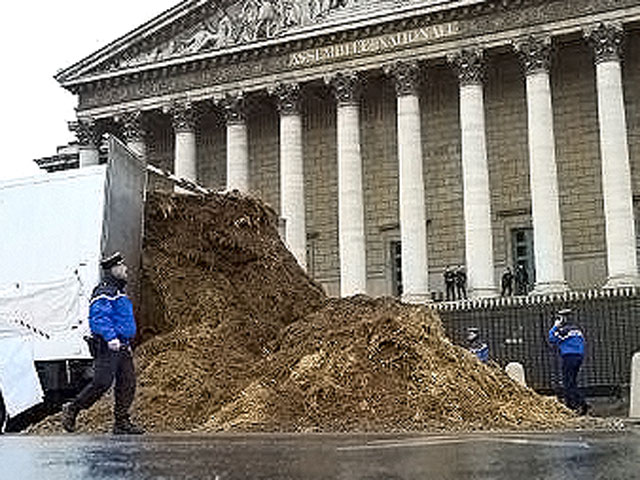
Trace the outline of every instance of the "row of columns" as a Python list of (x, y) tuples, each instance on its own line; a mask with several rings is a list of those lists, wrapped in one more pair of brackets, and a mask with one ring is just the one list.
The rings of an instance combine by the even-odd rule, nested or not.
[[(620, 61), (623, 30), (620, 26), (602, 24), (585, 32), (585, 37), (594, 45), (607, 242), (608, 287), (638, 285), (629, 157)], [(568, 288), (565, 281), (550, 77), (551, 39), (530, 37), (513, 43), (526, 73), (528, 135), (532, 212), (537, 280), (534, 293), (562, 292)], [(490, 191), (487, 155), (483, 82), (483, 51), (472, 47), (450, 55), (447, 60), (458, 75), (465, 232), (465, 252), (470, 297), (485, 297), (497, 294), (494, 270)], [(421, 303), (429, 298), (427, 239), (419, 85), (423, 79), (416, 61), (394, 63), (383, 69), (394, 79), (397, 97), (399, 205), (404, 300)], [(361, 82), (357, 73), (337, 73), (324, 80), (332, 88), (337, 104), (337, 132), (340, 281), (341, 296), (367, 293), (366, 249), (359, 99)], [(277, 97), (280, 117), (281, 215), (287, 221), (286, 242), (301, 265), (306, 268), (306, 232), (300, 88), (298, 84), (281, 84), (270, 92)], [(227, 121), (227, 188), (243, 191), (249, 190), (249, 156), (244, 97), (226, 96), (222, 103)], [(197, 180), (195, 119), (191, 105), (174, 105), (168, 111), (174, 119), (175, 143), (175, 172), (177, 176)], [(127, 142), (132, 150), (144, 156), (145, 150), (139, 113), (122, 117)], [(97, 153), (81, 149), (81, 164), (97, 163)]]

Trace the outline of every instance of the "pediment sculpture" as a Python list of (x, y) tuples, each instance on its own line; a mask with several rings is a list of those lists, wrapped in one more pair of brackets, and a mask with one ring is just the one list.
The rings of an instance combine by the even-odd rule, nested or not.
[(212, 0), (210, 4), (210, 13), (198, 25), (187, 29), (172, 39), (164, 42), (145, 51), (136, 50), (125, 55), (112, 68), (131, 67), (160, 61), (175, 57), (187, 56), (202, 52), (218, 50), (277, 37), (313, 26), (331, 21), (362, 10), (369, 12), (373, 8), (392, 8), (399, 5), (433, 3), (433, 0), (272, 0), (244, 0), (225, 2)]

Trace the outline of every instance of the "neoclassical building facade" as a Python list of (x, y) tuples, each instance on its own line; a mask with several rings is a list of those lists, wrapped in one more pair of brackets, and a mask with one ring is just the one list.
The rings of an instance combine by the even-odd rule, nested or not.
[[(501, 271), (508, 265), (522, 264), (530, 274), (533, 294), (592, 288), (640, 285), (637, 260), (640, 195), (640, 0), (187, 0), (57, 75), (60, 84), (78, 96), (78, 118), (71, 125), (78, 137), (81, 167), (98, 163), (99, 137), (106, 132), (120, 136), (147, 162), (214, 189), (235, 189), (264, 199), (285, 219), (285, 240), (298, 261), (332, 295), (401, 295), (408, 301), (425, 301), (444, 290), (442, 274), (447, 265), (464, 265), (472, 298), (498, 295)], [(155, 188), (172, 188), (158, 180)]]

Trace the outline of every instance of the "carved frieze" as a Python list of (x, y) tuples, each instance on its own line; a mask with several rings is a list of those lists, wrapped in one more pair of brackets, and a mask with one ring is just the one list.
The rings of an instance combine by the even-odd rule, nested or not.
[(222, 99), (220, 103), (223, 108), (227, 125), (241, 124), (246, 122), (246, 111), (247, 107), (245, 99), (241, 92), (236, 94), (228, 94)]
[[(211, 2), (204, 11), (203, 18), (193, 25), (185, 25), (182, 32), (146, 47), (135, 46), (113, 62), (106, 63), (104, 69), (116, 69), (136, 66), (208, 51), (213, 51), (273, 38), (347, 18), (367, 18), (372, 14), (387, 11), (391, 13), (399, 7), (430, 5), (433, 0), (238, 0), (230, 2)], [(451, 0), (452, 5), (458, 2)]]
[(68, 123), (69, 130), (74, 133), (80, 146), (95, 148), (99, 147), (102, 133), (97, 123), (92, 119), (78, 119), (77, 121), (73, 121)]
[(334, 95), (338, 104), (342, 106), (349, 105), (357, 105), (360, 99), (362, 81), (359, 74), (355, 72), (342, 72), (329, 76), (325, 77), (325, 83), (331, 87)]
[(421, 72), (417, 61), (412, 61), (406, 62), (400, 61), (384, 67), (385, 73), (393, 78), (397, 96), (416, 95), (422, 79), (421, 76)]
[(269, 92), (276, 97), (278, 110), (281, 115), (295, 115), (300, 113), (300, 85), (297, 83), (288, 83), (284, 84), (280, 83)]
[[(408, 28), (406, 23), (400, 24), (389, 23), (379, 29), (351, 30), (345, 40), (336, 40), (327, 46), (327, 37), (312, 38), (276, 49), (267, 49), (251, 51), (185, 65), (181, 67), (164, 67), (111, 80), (104, 80), (83, 85), (80, 94), (80, 112), (155, 97), (186, 96), (190, 91), (219, 87), (217, 94), (227, 86), (231, 89), (238, 89), (237, 82), (251, 81), (258, 88), (267, 87), (257, 85), (260, 79), (312, 68), (319, 72), (325, 65), (344, 65), (347, 69), (355, 58), (374, 57), (392, 52), (400, 54), (414, 48), (423, 49), (424, 45), (490, 36), (494, 38), (505, 30), (529, 29), (533, 26), (562, 22), (638, 6), (637, 0), (550, 0), (543, 2), (536, 0), (523, 0), (487, 10), (481, 15), (474, 15), (465, 9), (445, 10), (436, 18), (422, 17), (410, 25), (420, 28), (424, 24), (432, 27), (434, 34), (430, 36)], [(441, 27), (450, 24), (452, 35), (435, 35), (436, 32), (449, 32)], [(496, 3), (488, 0), (487, 5)]]
[(584, 33), (585, 37), (594, 49), (595, 61), (596, 64), (609, 61), (620, 61), (622, 56), (622, 47), (624, 36), (624, 32), (621, 24), (615, 23), (599, 23), (599, 24), (585, 29)]
[(450, 64), (456, 73), (462, 86), (466, 85), (482, 83), (484, 74), (484, 54), (482, 49), (478, 48), (471, 48), (469, 49), (463, 49), (457, 52), (451, 54), (447, 57)]
[(551, 64), (551, 55), (552, 49), (550, 36), (538, 37), (531, 36), (514, 41), (513, 45), (516, 52), (517, 52), (522, 64), (526, 75), (542, 72), (548, 72)]

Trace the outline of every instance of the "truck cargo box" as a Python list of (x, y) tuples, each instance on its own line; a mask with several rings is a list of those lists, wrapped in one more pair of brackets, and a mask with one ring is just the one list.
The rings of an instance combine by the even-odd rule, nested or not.
[[(58, 375), (47, 373), (45, 383), (64, 383), (69, 380), (69, 361), (91, 359), (83, 337), (88, 333), (88, 309), (91, 292), (100, 279), (99, 261), (102, 256), (117, 251), (124, 253), (129, 270), (129, 293), (136, 305), (139, 290), (138, 275), (141, 253), (143, 210), (146, 184), (146, 169), (139, 159), (114, 137), (108, 137), (108, 162), (102, 165), (0, 182), (0, 323), (18, 328), (32, 340), (35, 361), (63, 368), (62, 380), (48, 381)], [(45, 391), (53, 386), (45, 384)]]

